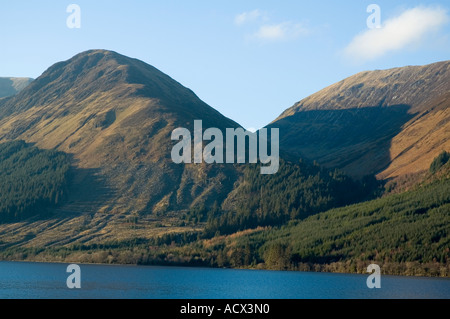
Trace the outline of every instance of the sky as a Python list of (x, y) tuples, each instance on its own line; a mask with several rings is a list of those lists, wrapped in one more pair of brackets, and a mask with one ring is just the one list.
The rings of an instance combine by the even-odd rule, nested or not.
[[(450, 59), (450, 1), (380, 1), (376, 0), (318, 1), (285, 0), (271, 1), (166, 0), (162, 1), (136, 0), (119, 1), (111, 0), (52, 0), (0, 0), (1, 47), (0, 52), (0, 76), (37, 78), (50, 66), (89, 49), (108, 49), (143, 61), (152, 65), (192, 90), (205, 102), (248, 129), (258, 129), (270, 123), (286, 109), (307, 96), (358, 72), (411, 65), (422, 65)], [(72, 3), (80, 10), (73, 10)]]

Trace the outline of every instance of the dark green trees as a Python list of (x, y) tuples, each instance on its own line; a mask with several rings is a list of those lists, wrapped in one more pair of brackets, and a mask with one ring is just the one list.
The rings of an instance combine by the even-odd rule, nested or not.
[(51, 150), (42, 150), (27, 144), (23, 141), (15, 141), (0, 144), (0, 222), (6, 222), (17, 221), (40, 213), (49, 206), (58, 204), (66, 197), (70, 165), (68, 157), (63, 153)]
[(333, 208), (357, 202), (367, 198), (368, 194), (372, 192), (365, 183), (355, 181), (337, 170), (333, 171), (327, 170), (317, 165), (301, 161), (294, 163), (281, 160), (278, 173), (273, 175), (262, 175), (257, 165), (247, 165), (244, 170), (243, 181), (235, 191), (237, 195), (232, 207), (226, 207), (223, 212), (219, 210), (208, 214), (208, 222), (206, 228), (206, 233), (209, 237), (214, 235), (218, 232), (222, 234), (230, 234), (234, 232), (260, 226), (272, 226), (281, 225), (293, 219), (303, 219), (311, 215)]
[(436, 173), (439, 169), (449, 161), (450, 157), (450, 153), (444, 151), (441, 153), (435, 158), (430, 166), (430, 171), (432, 174)]

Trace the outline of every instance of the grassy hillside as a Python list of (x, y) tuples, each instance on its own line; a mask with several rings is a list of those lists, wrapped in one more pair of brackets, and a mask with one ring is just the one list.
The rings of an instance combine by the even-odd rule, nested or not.
[[(100, 206), (109, 212), (118, 212), (124, 215), (162, 213), (173, 210), (189, 209), (194, 198), (200, 196), (209, 202), (217, 196), (226, 196), (226, 191), (234, 184), (233, 175), (226, 169), (175, 165), (170, 156), (172, 147), (175, 143), (171, 140), (171, 132), (178, 127), (186, 127), (192, 131), (194, 120), (202, 118), (205, 129), (209, 127), (228, 128), (240, 126), (199, 99), (192, 91), (150, 65), (138, 60), (105, 50), (91, 50), (79, 54), (68, 60), (54, 64), (28, 86), (16, 95), (0, 100), (0, 141), (20, 139), (44, 149), (55, 149), (72, 155), (73, 163), (78, 169), (75, 173), (95, 170), (95, 176), (104, 181), (105, 187), (110, 189), (110, 196)], [(89, 208), (83, 203), (85, 197), (73, 198), (81, 204), (78, 213), (97, 212), (97, 206)], [(85, 186), (83, 177), (75, 176), (74, 180), (80, 188)], [(227, 185), (224, 191), (218, 190), (216, 179)], [(98, 198), (104, 198), (97, 188), (91, 188)], [(196, 192), (189, 196), (191, 185), (195, 185)], [(75, 204), (66, 209), (75, 210)], [(231, 176), (229, 183), (224, 180)]]

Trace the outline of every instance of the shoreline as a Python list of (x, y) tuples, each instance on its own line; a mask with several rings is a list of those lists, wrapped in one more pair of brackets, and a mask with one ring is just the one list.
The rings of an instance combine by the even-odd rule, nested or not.
[[(92, 263), (86, 262), (64, 261), (52, 261), (30, 260), (16, 260), (0, 259), (0, 262), (25, 263), (33, 264), (31, 263), (44, 264), (68, 264), (66, 265), (74, 264), (81, 265), (106, 266), (129, 267), (155, 267), (178, 268), (186, 268), (207, 269), (211, 270), (215, 269), (234, 270), (260, 271), (275, 272), (306, 273), (316, 273), (350, 275), (370, 276), (370, 273), (351, 272), (327, 271), (316, 271), (294, 270), (281, 270), (261, 268), (251, 267), (231, 268), (233, 267), (215, 267), (203, 265), (177, 264), (165, 263), (167, 264), (133, 264), (111, 263)], [(450, 276), (405, 275), (386, 273), (381, 273), (382, 276), (400, 277), (409, 278), (414, 278), (443, 279), (450, 280)]]

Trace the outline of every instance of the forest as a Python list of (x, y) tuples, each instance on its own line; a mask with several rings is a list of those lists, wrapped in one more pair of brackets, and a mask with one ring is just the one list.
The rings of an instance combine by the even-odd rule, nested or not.
[(0, 223), (18, 221), (34, 216), (46, 213), (47, 208), (60, 204), (67, 197), (67, 191), (70, 175), (70, 164), (68, 156), (63, 153), (52, 150), (42, 150), (23, 141), (14, 141), (0, 144)]
[(224, 203), (215, 203), (209, 210), (203, 206), (193, 206), (185, 216), (186, 221), (206, 222), (205, 237), (211, 237), (221, 234), (230, 234), (235, 232), (260, 226), (275, 226), (284, 224), (292, 219), (302, 219), (319, 212), (373, 198), (380, 192), (381, 185), (373, 178), (366, 177), (361, 181), (355, 181), (338, 170), (328, 170), (316, 164), (303, 161), (292, 162), (281, 159), (278, 173), (273, 175), (260, 175), (259, 165), (246, 165), (243, 169), (243, 178)]

